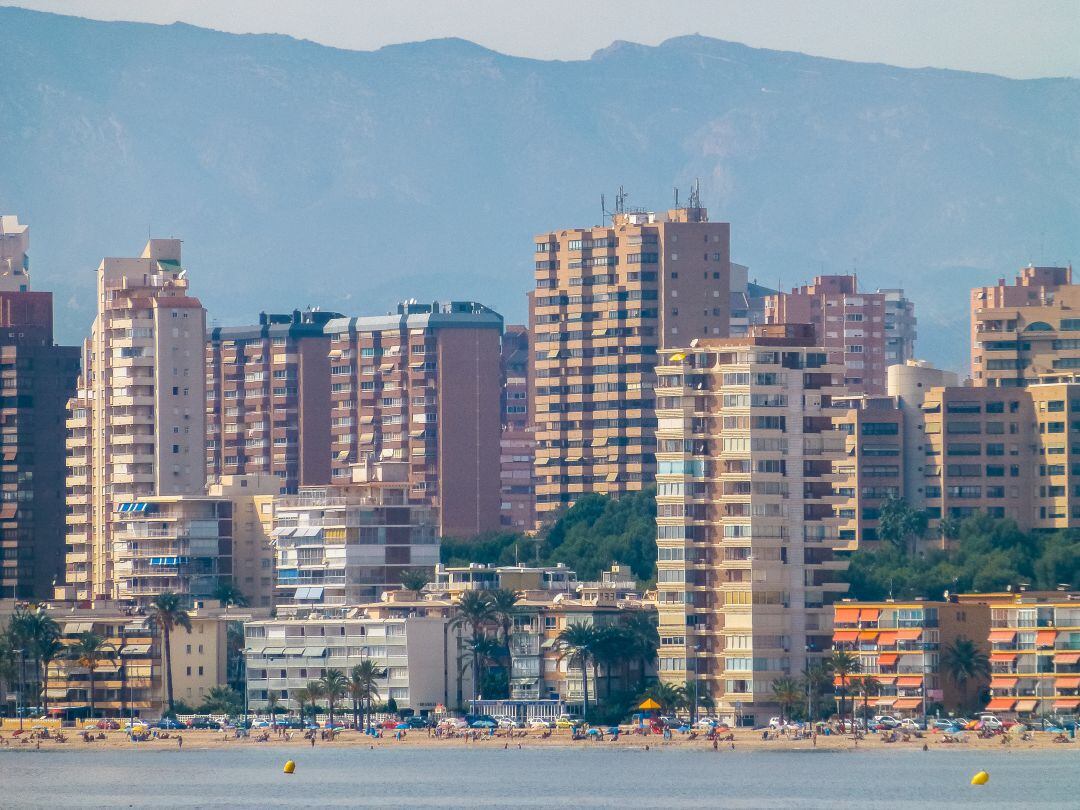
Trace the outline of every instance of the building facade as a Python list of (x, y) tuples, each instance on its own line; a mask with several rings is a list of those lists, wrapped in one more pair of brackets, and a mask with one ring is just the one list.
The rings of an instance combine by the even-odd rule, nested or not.
[(215, 598), (220, 585), (233, 585), (252, 607), (272, 607), (273, 550), (270, 541), (270, 520), (261, 510), (278, 491), (276, 476), (227, 476), (212, 487), (212, 496), (152, 496), (117, 505), (112, 547), (115, 596), (120, 600), (147, 603), (164, 591), (180, 594), (190, 604)]
[(538, 521), (549, 522), (584, 493), (617, 494), (651, 485), (655, 472), (655, 397), (652, 386), (659, 348), (689, 344), (692, 339), (727, 336), (730, 324), (730, 224), (709, 222), (706, 209), (696, 205), (663, 213), (619, 211), (608, 226), (551, 231), (535, 237), (535, 289), (530, 295), (530, 332), (534, 336), (530, 364), (531, 405), (536, 442), (534, 478)]
[(0, 216), (0, 381), (4, 390), (0, 398), (0, 596), (22, 599), (44, 599), (52, 595), (52, 586), (64, 576), (65, 498), (65, 421), (67, 400), (74, 394), (79, 362), (78, 349), (54, 344), (52, 293), (29, 291), (29, 229), (13, 216)]
[(766, 299), (766, 323), (808, 323), (814, 326), (817, 343), (825, 348), (844, 368), (843, 384), (849, 393), (885, 394), (888, 366), (903, 363), (914, 356), (916, 321), (913, 303), (905, 297), (903, 291), (891, 289), (872, 292), (858, 292), (857, 277), (853, 275), (816, 276), (813, 282)]
[(439, 533), (448, 536), (468, 537), (500, 527), (500, 402), (501, 396), (500, 345), (503, 317), (474, 301), (425, 304), (406, 302), (392, 315), (332, 320), (325, 329), (331, 338), (332, 420), (332, 483), (349, 483), (353, 466), (378, 461), (398, 461), (407, 464), (411, 491), (437, 509)]
[(258, 325), (242, 327), (216, 327), (209, 331), (206, 349), (207, 377), (207, 477), (212, 481), (224, 475), (264, 474), (279, 478), (281, 493), (295, 493), (298, 487), (330, 484), (330, 340), (324, 330), (327, 322), (341, 315), (317, 310), (295, 311), (288, 315), (261, 314)]
[(659, 676), (664, 681), (681, 684), (690, 679), (714, 699), (719, 715), (742, 724), (757, 724), (777, 711), (770, 684), (776, 677), (796, 676), (825, 655), (831, 646), (832, 603), (848, 588), (836, 579), (847, 563), (834, 557), (838, 545), (834, 464), (843, 456), (844, 438), (834, 429), (832, 397), (840, 393), (841, 367), (829, 363), (825, 349), (814, 346), (809, 325), (759, 326), (749, 337), (698, 341), (696, 346), (667, 353), (657, 372), (657, 507), (658, 545), (657, 598), (660, 623)]
[(397, 461), (354, 467), (355, 484), (300, 489), (296, 496), (281, 496), (275, 500), (272, 535), (276, 556), (276, 604), (282, 606), (358, 605), (377, 601), (385, 591), (399, 588), (401, 572), (415, 568), (433, 568), (439, 561), (439, 535), (435, 509), (424, 499), (416, 496), (407, 462)]
[(531, 531), (535, 528), (535, 492), (532, 482), (535, 442), (530, 426), (528, 403), (528, 388), (529, 332), (525, 326), (508, 324), (502, 338), (502, 358), (503, 384), (501, 414), (500, 465), (501, 494), (500, 523), (502, 528), (520, 532)]
[(1018, 719), (1033, 724), (1046, 717), (1067, 717), (1075, 719), (1080, 712), (1080, 593), (1058, 591), (1037, 593), (1027, 592), (981, 595), (977, 598), (988, 601), (991, 616), (989, 636), (991, 671), (991, 698), (985, 710), (1007, 719)]
[(890, 600), (883, 602), (842, 602), (834, 605), (833, 649), (849, 653), (859, 660), (858, 673), (850, 677), (847, 687), (849, 698), (859, 693), (858, 680), (864, 677), (874, 679), (879, 685), (878, 695), (868, 695), (868, 703), (874, 714), (889, 714), (895, 717), (923, 717), (937, 704), (942, 704), (946, 710), (964, 712), (972, 709), (988, 682), (976, 677), (961, 685), (949, 676), (942, 665), (942, 653), (961, 638), (973, 641), (981, 652), (989, 654), (988, 637), (991, 613), (985, 602), (972, 601), (968, 603)]
[(182, 268), (180, 240), (150, 239), (139, 258), (104, 258), (97, 271), (98, 306), (90, 337), (84, 342), (76, 395), (69, 403), (68, 432), (66, 586), (57, 592), (58, 598), (89, 599), (116, 595), (112, 548), (118, 506), (144, 497), (205, 494), (205, 311), (198, 300), (188, 295), (187, 272)]
[(1072, 380), (1080, 366), (1080, 318), (1074, 314), (1080, 303), (1080, 285), (1072, 285), (1071, 267), (1027, 267), (1020, 272), (1013, 285), (1007, 285), (1003, 277), (997, 285), (972, 289), (971, 297), (972, 345), (972, 380), (977, 387), (1024, 387), (1035, 382), (1058, 382)]

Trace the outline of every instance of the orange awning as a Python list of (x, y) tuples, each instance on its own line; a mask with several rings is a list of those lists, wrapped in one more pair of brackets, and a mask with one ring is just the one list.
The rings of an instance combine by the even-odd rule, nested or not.
[(1016, 698), (994, 698), (987, 704), (986, 709), (989, 711), (1011, 711), (1016, 702)]
[(996, 642), (998, 643), (1012, 641), (1018, 632), (1016, 630), (1002, 629), (994, 629), (990, 631), (988, 638), (991, 643)]
[(894, 665), (898, 659), (898, 653), (881, 653), (878, 657), (878, 661), (879, 665)]
[(1039, 701), (1035, 699), (1023, 699), (1018, 701), (1015, 710), (1018, 712), (1034, 712)]
[(1051, 629), (1049, 630), (1039, 630), (1036, 635), (1036, 647), (1053, 647), (1055, 643), (1057, 634), (1056, 630)]
[(904, 641), (911, 641), (918, 640), (922, 634), (922, 630), (919, 628), (911, 628), (907, 629), (901, 629), (896, 631), (897, 640)]
[(860, 631), (858, 637), (860, 641), (874, 641), (879, 637), (879, 632), (875, 630), (868, 631)]
[(859, 636), (859, 631), (855, 630), (836, 630), (833, 634), (833, 640), (834, 644), (839, 643), (851, 643), (857, 640)]
[(992, 662), (1011, 662), (1016, 660), (1017, 656), (1017, 652), (1012, 652), (996, 651), (991, 653), (990, 658)]
[(1056, 689), (1080, 689), (1080, 676), (1059, 676), (1055, 681)]
[(1080, 652), (1060, 652), (1054, 655), (1055, 663), (1074, 664), (1080, 663)]
[(857, 624), (859, 620), (860, 611), (856, 608), (836, 608), (834, 615), (834, 624)]
[(897, 679), (896, 675), (879, 674), (870, 676), (875, 678), (877, 680), (883, 685), (890, 685), (894, 684)]
[(1055, 709), (1075, 710), (1080, 704), (1080, 697), (1074, 698), (1060, 698), (1055, 700), (1053, 705)]
[(876, 702), (876, 705), (883, 707), (888, 707), (893, 705), (898, 698), (892, 697), (879, 697)]
[(896, 632), (881, 632), (878, 639), (878, 643), (879, 647), (884, 646), (894, 646), (897, 639)]
[(922, 698), (898, 698), (892, 705), (892, 709), (903, 710), (912, 710), (921, 707), (922, 703)]
[(1014, 687), (1019, 679), (1017, 676), (1005, 675), (994, 675), (991, 680), (990, 687), (993, 689), (1005, 689)]
[(898, 687), (917, 687), (922, 685), (923, 679), (922, 675), (903, 675), (898, 677), (897, 684)]
[(860, 610), (860, 621), (865, 622), (871, 621), (872, 622), (878, 620), (880, 613), (880, 609), (874, 608), (864, 608)]

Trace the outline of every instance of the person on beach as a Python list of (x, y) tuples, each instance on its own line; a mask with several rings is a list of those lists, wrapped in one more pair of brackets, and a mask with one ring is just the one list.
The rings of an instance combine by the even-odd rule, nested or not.
[(178, 749), (182, 749), (183, 741), (181, 734), (177, 734), (177, 737)]

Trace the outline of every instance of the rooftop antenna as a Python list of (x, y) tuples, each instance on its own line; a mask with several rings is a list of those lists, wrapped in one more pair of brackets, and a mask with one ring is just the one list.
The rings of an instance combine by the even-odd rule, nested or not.
[(691, 189), (688, 207), (691, 208), (701, 208), (700, 193), (700, 180), (698, 177)]
[(678, 210), (679, 204), (679, 191), (678, 187), (674, 187), (674, 208)]
[(602, 223), (600, 224), (605, 224), (607, 222), (608, 214), (606, 210), (606, 205), (605, 196), (602, 192), (601, 196), (602, 218)]
[(615, 213), (620, 214), (625, 213), (625, 202), (629, 195), (621, 184), (620, 184), (616, 197), (616, 204)]

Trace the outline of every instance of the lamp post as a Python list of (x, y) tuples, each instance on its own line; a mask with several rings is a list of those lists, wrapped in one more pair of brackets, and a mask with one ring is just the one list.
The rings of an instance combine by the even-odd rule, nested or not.
[(23, 681), (25, 676), (24, 659), (24, 650), (20, 648), (12, 651), (18, 655), (19, 666), (18, 669), (19, 675), (16, 693), (16, 704), (17, 714), (19, 718), (19, 728), (20, 734), (23, 730)]

